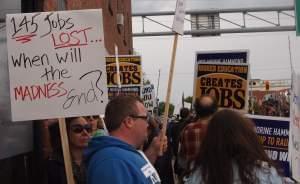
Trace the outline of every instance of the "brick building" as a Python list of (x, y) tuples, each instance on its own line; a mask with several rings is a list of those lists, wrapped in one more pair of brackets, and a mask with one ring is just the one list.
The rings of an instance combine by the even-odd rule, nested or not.
[(133, 53), (132, 36), (131, 6), (131, 0), (26, 0), (22, 0), (22, 6), (23, 12), (44, 11), (57, 11), (57, 3), (64, 2), (64, 10), (89, 9), (96, 9), (101, 8), (103, 12), (104, 32), (105, 40), (105, 44), (108, 54), (113, 55), (115, 51), (114, 46), (116, 44), (119, 50), (119, 54), (127, 55)]

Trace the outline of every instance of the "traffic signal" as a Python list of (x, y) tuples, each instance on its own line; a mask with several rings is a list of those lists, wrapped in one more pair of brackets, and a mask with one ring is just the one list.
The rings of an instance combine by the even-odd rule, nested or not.
[(268, 91), (270, 87), (270, 85), (269, 81), (265, 81), (265, 90)]

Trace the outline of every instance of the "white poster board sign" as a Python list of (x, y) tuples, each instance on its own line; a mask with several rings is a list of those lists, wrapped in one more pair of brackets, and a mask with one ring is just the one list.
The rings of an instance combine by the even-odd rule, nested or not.
[(291, 118), (290, 129), (290, 143), (289, 147), (290, 159), (292, 175), (293, 178), (300, 182), (300, 74), (298, 73), (293, 72), (292, 82), (291, 101), (291, 107), (290, 114)]
[(185, 11), (185, 7), (186, 5), (185, 0), (177, 0), (176, 5), (175, 13), (172, 27), (172, 30), (177, 33), (181, 35), (185, 34), (184, 33), (184, 25)]
[(149, 85), (144, 85), (143, 87), (142, 94), (142, 98), (144, 102), (144, 104), (148, 111), (153, 111), (154, 107), (156, 107), (155, 95), (154, 86), (153, 84), (147, 84)]
[(102, 10), (77, 10), (75, 11), (45, 12), (39, 13), (17, 14), (8, 14), (6, 18), (8, 57), (12, 120), (15, 121), (41, 119), (103, 114), (107, 99), (106, 73), (105, 66), (105, 52), (103, 27)]

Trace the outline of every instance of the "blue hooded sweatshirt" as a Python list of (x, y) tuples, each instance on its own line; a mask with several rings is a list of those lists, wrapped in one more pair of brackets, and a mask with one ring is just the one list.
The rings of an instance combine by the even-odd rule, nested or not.
[(156, 171), (149, 161), (145, 157), (144, 155), (139, 152), (132, 146), (114, 137), (110, 136), (102, 136), (98, 137), (94, 137), (89, 144), (88, 148), (85, 152), (85, 157), (87, 165), (87, 178), (88, 184), (160, 184), (160, 180), (158, 175)]

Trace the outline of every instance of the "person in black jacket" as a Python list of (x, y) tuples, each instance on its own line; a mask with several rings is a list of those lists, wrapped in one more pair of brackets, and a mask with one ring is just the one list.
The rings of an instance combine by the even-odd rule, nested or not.
[(183, 108), (180, 109), (180, 118), (178, 122), (176, 121), (170, 123), (170, 140), (173, 154), (175, 159), (174, 166), (174, 173), (179, 176), (182, 174), (183, 170), (183, 168), (179, 165), (178, 156), (178, 150), (179, 146), (180, 138), (181, 133), (185, 126), (192, 122), (194, 117), (193, 118), (192, 114), (188, 108), (183, 107)]
[[(80, 117), (74, 117), (72, 118), (66, 118), (66, 124), (68, 137), (69, 141), (69, 145), (71, 157), (74, 180), (76, 184), (86, 184), (86, 169), (84, 163), (82, 159), (83, 149), (87, 147), (92, 131), (92, 127), (84, 118)], [(63, 156), (61, 144), (58, 124), (57, 123), (50, 126), (49, 129), (51, 138), (51, 142), (53, 150), (53, 152), (47, 162), (48, 184), (67, 184), (65, 169)]]

